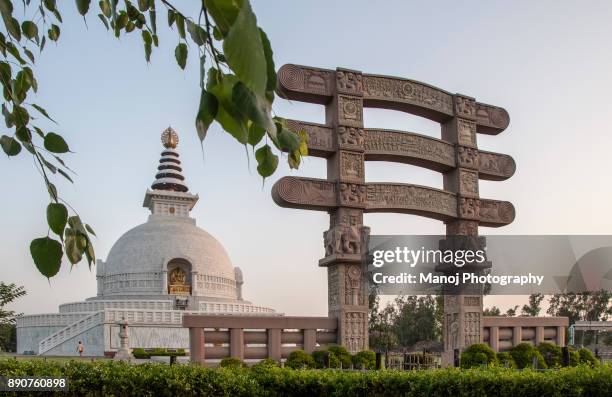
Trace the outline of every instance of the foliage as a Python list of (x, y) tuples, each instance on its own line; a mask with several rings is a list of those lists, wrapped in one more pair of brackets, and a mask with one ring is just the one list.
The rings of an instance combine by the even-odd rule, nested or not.
[(580, 348), (577, 352), (579, 356), (579, 360), (580, 364), (586, 364), (592, 366), (596, 366), (600, 364), (599, 360), (598, 360), (590, 350), (585, 348)]
[(483, 316), (501, 316), (501, 312), (499, 308), (497, 306), (493, 306), (490, 308), (485, 308), (483, 311)]
[(131, 352), (135, 358), (142, 359), (148, 359), (154, 356), (185, 356), (186, 354), (184, 349), (166, 349), (160, 348), (150, 349), (136, 348)]
[[(215, 121), (243, 146), (251, 145), (254, 151), (259, 174), (265, 178), (275, 173), (279, 159), (274, 150), (288, 152), (287, 159), (290, 168), (298, 168), (303, 156), (307, 155), (307, 134), (301, 131), (290, 131), (284, 119), (271, 115), (277, 78), (271, 46), (266, 34), (258, 25), (249, 0), (202, 0), (199, 15), (194, 18), (184, 14), (168, 0), (111, 0), (99, 0), (99, 11), (94, 11), (90, 0), (76, 0), (76, 8), (84, 20), (92, 12), (117, 38), (127, 35), (137, 36), (142, 40), (145, 60), (150, 63), (153, 49), (159, 46), (158, 15), (165, 8), (169, 28), (177, 31), (178, 41), (174, 53), (178, 67), (185, 69), (191, 48), (195, 47), (200, 66), (199, 87), (201, 91), (199, 107), (194, 122), (194, 127), (202, 143), (211, 125)], [(53, 175), (60, 175), (72, 183), (71, 172), (61, 155), (70, 152), (70, 147), (61, 134), (48, 130), (38, 122), (44, 119), (56, 123), (43, 107), (30, 100), (39, 88), (35, 73), (35, 52), (42, 53), (48, 41), (57, 42), (62, 36), (62, 7), (67, 3), (54, 0), (22, 1), (0, 0), (0, 14), (6, 34), (0, 32), (0, 79), (4, 100), (1, 106), (8, 134), (0, 136), (0, 145), (7, 156), (17, 156), (26, 152), (31, 155), (48, 191), (50, 201), (46, 214), (48, 227), (57, 237), (44, 236), (34, 239), (30, 245), (30, 253), (40, 273), (49, 278), (58, 273), (64, 254), (73, 266), (85, 257), (90, 267), (96, 262), (91, 237), (96, 234), (61, 197), (56, 186), (52, 181)], [(23, 10), (16, 8), (21, 3)]]
[(501, 367), (514, 368), (516, 368), (516, 364), (513, 359), (509, 352), (498, 352), (497, 354), (496, 352), (497, 360), (497, 361)]
[(319, 369), (328, 368), (340, 368), (341, 363), (337, 356), (334, 353), (327, 350), (317, 350), (312, 353), (312, 356), (315, 364), (315, 368)]
[(256, 370), (261, 370), (263, 371), (271, 369), (269, 368), (279, 367), (279, 363), (275, 360), (271, 358), (267, 358), (258, 362), (251, 367), (251, 369)]
[(442, 323), (436, 316), (439, 305), (434, 296), (428, 295), (426, 296), (414, 296), (398, 297), (395, 302), (397, 309), (397, 314), (394, 320), (395, 333), (397, 334), (399, 345), (403, 347), (409, 347), (419, 341), (434, 340), (440, 340)]
[(511, 348), (510, 352), (511, 356), (519, 369), (528, 368), (533, 368), (533, 360), (535, 356), (537, 364), (537, 368), (547, 368), (546, 362), (538, 350), (532, 345), (528, 343), (521, 343)]
[(462, 353), (460, 359), (461, 368), (471, 368), (480, 366), (485, 365), (493, 365), (497, 364), (497, 357), (495, 352), (486, 344), (479, 343), (477, 344), (473, 344), (466, 348)]
[(291, 352), (286, 360), (285, 365), (286, 366), (293, 369), (306, 369), (315, 367), (315, 362), (312, 356), (308, 354), (302, 350), (296, 350)]
[(332, 345), (327, 348), (328, 351), (336, 356), (342, 367), (343, 368), (350, 368), (352, 362), (351, 355), (345, 347), (337, 345)]
[(219, 367), (224, 368), (239, 368), (246, 367), (246, 364), (240, 359), (236, 357), (226, 357), (221, 360), (219, 364)]
[(539, 293), (529, 295), (528, 304), (524, 305), (521, 310), (521, 315), (526, 316), (530, 316), (534, 317), (538, 316), (541, 310), (541, 304), (544, 298), (544, 294)]
[(9, 352), (16, 352), (16, 324), (0, 324), (0, 351)]
[(516, 305), (515, 306), (510, 308), (506, 311), (505, 316), (509, 317), (513, 317), (517, 315), (517, 311), (519, 307), (520, 306)]
[(3, 282), (0, 282), (0, 324), (15, 324), (15, 317), (19, 315), (13, 311), (4, 309), (6, 305), (23, 296), (27, 294), (23, 286), (18, 286), (13, 283), (7, 284)]
[(359, 352), (352, 356), (353, 367), (359, 369), (371, 369), (369, 370), (375, 369), (376, 365), (376, 353), (370, 350), (365, 350)]
[[(607, 396), (612, 388), (612, 367), (608, 365), (594, 368), (583, 366), (544, 372), (529, 370), (518, 371), (504, 368), (484, 368), (464, 370), (446, 369), (431, 371), (345, 371), (297, 370), (273, 367), (266, 369), (223, 368), (215, 369), (186, 365), (174, 365), (154, 364), (134, 365), (111, 361), (83, 362), (72, 361), (65, 363), (37, 360), (21, 360), (0, 360), (0, 372), (5, 376), (65, 376), (69, 378), (70, 390), (62, 395), (74, 396), (91, 395), (116, 396), (175, 396), (194, 395), (217, 396), (426, 396), (434, 397), (451, 396), (479, 396), (494, 395), (498, 397), (539, 396)], [(18, 396), (39, 395), (35, 392), (20, 392)]]
[(612, 292), (602, 290), (598, 291), (581, 293), (562, 293), (554, 294), (550, 299), (547, 314), (554, 316), (564, 316), (569, 317), (570, 324), (574, 324), (577, 321), (605, 321), (612, 313), (612, 306), (610, 302), (612, 298)]
[(558, 346), (551, 343), (545, 342), (541, 342), (537, 347), (537, 349), (540, 353), (544, 359), (546, 363), (549, 368), (562, 365), (563, 358), (562, 357), (562, 349)]

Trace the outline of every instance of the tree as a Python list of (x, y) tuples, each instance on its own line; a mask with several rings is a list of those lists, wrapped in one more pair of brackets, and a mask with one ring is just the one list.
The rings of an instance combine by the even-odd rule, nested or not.
[(564, 316), (569, 317), (570, 324), (574, 324), (577, 321), (604, 321), (608, 319), (608, 316), (612, 315), (612, 307), (611, 302), (612, 296), (612, 292), (601, 290), (599, 291), (580, 293), (558, 293), (553, 295), (549, 302), (549, 306), (547, 313), (554, 316)]
[(490, 307), (492, 308), (485, 308), (483, 312), (483, 316), (500, 316), (501, 314), (501, 312), (499, 308), (495, 306)]
[[(199, 108), (193, 124), (202, 143), (209, 128), (215, 121), (243, 146), (251, 145), (254, 151), (258, 172), (264, 179), (275, 172), (279, 159), (275, 151), (288, 152), (287, 160), (291, 168), (299, 167), (302, 156), (307, 155), (307, 134), (302, 131), (290, 131), (284, 119), (271, 116), (272, 104), (275, 98), (276, 74), (271, 45), (265, 32), (257, 26), (257, 20), (248, 0), (202, 0), (200, 11), (196, 17), (187, 16), (167, 0), (106, 0), (100, 0), (98, 18), (107, 30), (111, 30), (117, 38), (130, 34), (142, 37), (145, 62), (150, 62), (153, 49), (159, 45), (160, 38), (157, 31), (158, 11), (165, 8), (168, 26), (177, 31), (179, 42), (174, 50), (178, 67), (185, 69), (191, 46), (195, 46), (200, 63), (199, 85), (201, 92)], [(48, 41), (57, 42), (61, 36), (62, 15), (57, 0), (23, 0), (23, 11), (16, 10), (12, 0), (0, 0), (0, 14), (6, 34), (0, 33), (0, 80), (3, 90), (2, 114), (10, 134), (0, 136), (0, 145), (7, 156), (19, 156), (23, 148), (31, 155), (49, 194), (46, 216), (48, 227), (57, 237), (44, 236), (33, 240), (30, 245), (30, 253), (39, 271), (49, 279), (59, 272), (64, 254), (73, 266), (85, 257), (90, 267), (96, 260), (91, 236), (95, 234), (91, 226), (83, 222), (76, 211), (63, 200), (52, 180), (57, 174), (72, 182), (71, 173), (62, 156), (70, 151), (69, 145), (59, 133), (45, 130), (34, 114), (55, 123), (45, 108), (28, 100), (28, 95), (37, 92), (38, 82), (35, 76), (35, 51), (42, 52)], [(92, 0), (76, 0), (77, 11), (85, 18), (90, 14)]]
[(398, 338), (399, 345), (403, 347), (409, 347), (420, 341), (435, 340), (439, 340), (442, 334), (442, 324), (437, 317), (438, 309), (438, 305), (435, 297), (428, 295), (419, 297), (415, 296), (400, 297), (396, 298), (395, 303), (397, 310), (394, 323), (395, 332)]
[(544, 298), (544, 294), (539, 293), (529, 295), (529, 300), (527, 305), (523, 305), (521, 312), (521, 315), (526, 316), (530, 316), (534, 317), (538, 316), (541, 310), (541, 303)]
[(20, 315), (11, 310), (6, 310), (5, 306), (22, 296), (26, 295), (26, 292), (23, 286), (17, 286), (15, 283), (7, 284), (0, 282), (0, 351), (16, 351), (16, 335), (15, 318)]
[(517, 311), (519, 307), (520, 306), (516, 305), (515, 306), (510, 308), (506, 311), (505, 316), (509, 317), (513, 317), (516, 316)]

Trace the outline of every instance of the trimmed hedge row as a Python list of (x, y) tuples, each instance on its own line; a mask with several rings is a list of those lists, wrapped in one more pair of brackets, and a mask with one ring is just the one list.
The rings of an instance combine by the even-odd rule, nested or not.
[(186, 354), (184, 349), (171, 350), (160, 348), (153, 349), (147, 350), (140, 348), (136, 348), (131, 352), (135, 358), (142, 359), (148, 359), (154, 356), (185, 356)]
[[(0, 360), (0, 373), (5, 376), (64, 376), (69, 378), (70, 396), (183, 396), (188, 395), (211, 396), (430, 396), (492, 396), (501, 397), (540, 396), (609, 396), (612, 391), (612, 366), (607, 365), (594, 368), (582, 366), (543, 372), (497, 368), (464, 370), (452, 369), (421, 371), (349, 371), (327, 370), (295, 370), (267, 365), (255, 366), (251, 369), (241, 368), (225, 368), (213, 369), (187, 365), (174, 365), (154, 364), (132, 365), (114, 361), (82, 362), (72, 361), (64, 363), (35, 360), (20, 361), (10, 360)], [(38, 394), (19, 392), (18, 396)]]

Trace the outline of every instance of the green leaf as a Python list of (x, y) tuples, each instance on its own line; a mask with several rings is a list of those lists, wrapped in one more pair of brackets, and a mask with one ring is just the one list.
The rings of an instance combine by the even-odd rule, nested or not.
[(12, 75), (11, 68), (8, 62), (0, 62), (0, 81), (1, 81), (3, 85), (7, 85), (10, 80)]
[(98, 17), (102, 22), (107, 30), (109, 30), (109, 25), (107, 19), (104, 15), (100, 13), (99, 15), (98, 13)]
[(44, 138), (44, 147), (48, 150), (53, 153), (65, 153), (69, 151), (69, 147), (63, 138), (59, 135), (50, 131)]
[(35, 58), (33, 54), (29, 49), (25, 48), (23, 49), (25, 54), (32, 63), (35, 63)]
[(4, 19), (5, 25), (9, 34), (13, 37), (18, 41), (22, 40), (21, 39), (21, 32), (18, 20), (12, 17), (11, 17)]
[(32, 104), (30, 105), (45, 117), (51, 121), (55, 123), (56, 123), (49, 115), (46, 110), (38, 105), (34, 104)]
[(146, 11), (150, 8), (152, 0), (138, 0), (139, 11), (144, 12)]
[(154, 9), (153, 9), (152, 8), (150, 12), (149, 10), (149, 20), (150, 18), (152, 32), (155, 34), (157, 33), (156, 12)]
[(0, 144), (5, 153), (9, 156), (14, 156), (20, 153), (21, 149), (21, 146), (18, 141), (11, 137), (4, 135), (3, 134), (0, 138)]
[(93, 235), (96, 236), (96, 234), (93, 229), (89, 224), (85, 224), (85, 227), (88, 232)]
[(0, 0), (0, 12), (4, 18), (6, 16), (11, 16), (13, 11), (13, 5), (11, 1), (9, 0)]
[(277, 82), (277, 78), (275, 66), (273, 58), (273, 54), (271, 46), (266, 34), (262, 29), (259, 29), (265, 57), (266, 61), (267, 76), (266, 91), (266, 98), (270, 104), (274, 102), (274, 94), (276, 87)]
[(178, 32), (181, 38), (185, 39), (186, 35), (185, 26), (185, 21), (184, 17), (180, 14), (177, 13), (175, 18), (176, 20), (176, 24)]
[(240, 10), (238, 2), (223, 0), (204, 0), (204, 4), (209, 13), (212, 17), (221, 35), (225, 36), (229, 31), (236, 19)]
[(21, 27), (24, 35), (29, 39), (38, 42), (38, 28), (36, 24), (34, 22), (30, 21), (23, 21)]
[(50, 203), (47, 207), (47, 222), (51, 230), (58, 235), (63, 238), (64, 230), (67, 223), (68, 216), (68, 212), (66, 206), (60, 203)]
[(27, 111), (24, 107), (19, 106), (15, 105), (13, 111), (14, 120), (16, 125), (19, 126), (23, 126), (27, 125), (30, 119), (29, 113)]
[(99, 1), (99, 6), (102, 13), (106, 18), (110, 18), (112, 14), (112, 10), (111, 7), (109, 0), (103, 0)]
[(266, 130), (258, 126), (254, 123), (251, 123), (250, 127), (249, 128), (249, 132), (248, 143), (254, 147), (255, 146), (259, 143), (265, 134)]
[(145, 58), (148, 63), (150, 60), (151, 53), (152, 49), (152, 37), (150, 33), (146, 30), (142, 30), (142, 38), (144, 43), (145, 53)]
[(54, 184), (49, 182), (47, 185), (47, 187), (48, 193), (49, 193), (52, 200), (57, 201), (58, 199), (57, 189), (56, 188)]
[(281, 149), (289, 151), (289, 152), (300, 149), (300, 140), (298, 136), (294, 133), (284, 128), (277, 134), (279, 143)]
[(242, 113), (238, 111), (232, 101), (232, 92), (234, 86), (238, 81), (235, 75), (223, 75), (215, 69), (211, 68), (209, 71), (209, 78), (207, 84), (207, 90), (213, 94), (217, 98), (219, 105), (215, 120), (221, 125), (224, 130), (228, 132), (242, 144), (246, 144), (248, 140), (248, 131), (247, 120)]
[(177, 62), (181, 69), (185, 70), (188, 53), (188, 49), (186, 44), (184, 43), (179, 43), (176, 48), (175, 51), (175, 55)]
[(270, 114), (270, 108), (266, 101), (260, 98), (259, 98), (240, 81), (234, 85), (232, 92), (232, 101), (237, 109), (260, 127), (273, 133), (276, 133), (276, 128)]
[(74, 183), (74, 182), (70, 176), (62, 169), (61, 168), (57, 168), (57, 171), (68, 180), (72, 183)]
[(176, 19), (176, 14), (172, 9), (168, 9), (168, 26), (171, 27), (175, 21)]
[(7, 51), (21, 64), (26, 64), (26, 61), (22, 58), (20, 53), (16, 46), (13, 43), (9, 42), (6, 47)]
[(50, 11), (53, 12), (55, 9), (56, 11), (56, 0), (44, 0), (43, 2), (45, 7)]
[(40, 160), (47, 169), (54, 174), (57, 172), (57, 167), (45, 159), (41, 154), (37, 153), (37, 155)]
[(72, 228), (66, 228), (65, 243), (66, 254), (71, 264), (75, 264), (81, 261), (84, 250), (81, 247), (81, 239), (84, 237), (78, 231)]
[(218, 101), (216, 97), (211, 93), (202, 89), (200, 102), (199, 109), (196, 119), (196, 128), (199, 138), (202, 143), (205, 138), (210, 125), (214, 120), (217, 114), (218, 110)]
[(84, 16), (86, 15), (88, 11), (90, 6), (91, 0), (76, 0), (76, 3), (78, 11), (80, 14), (80, 15)]
[(15, 136), (22, 142), (30, 142), (32, 137), (32, 135), (28, 128), (24, 127), (25, 126), (21, 126), (16, 129), (16, 132)]
[(188, 20), (187, 23), (187, 29), (193, 41), (199, 46), (200, 46), (204, 45), (206, 41), (207, 35), (206, 31), (200, 26)]
[(239, 79), (243, 82), (256, 94), (264, 97), (266, 91), (267, 81), (267, 67), (266, 60), (259, 30), (256, 23), (256, 19), (248, 0), (243, 0), (242, 6), (234, 23), (231, 27), (223, 43), (224, 54), (227, 59), (227, 63)]
[(63, 255), (62, 246), (59, 242), (48, 237), (44, 237), (33, 240), (30, 245), (30, 250), (33, 260), (41, 274), (42, 274), (48, 278), (52, 277), (58, 273), (61, 266), (61, 260)]
[(51, 28), (48, 31), (48, 35), (49, 39), (53, 41), (57, 41), (59, 39), (60, 33), (60, 29), (58, 25), (52, 24)]
[(84, 252), (85, 252), (89, 267), (91, 269), (91, 265), (95, 263), (95, 255), (93, 247), (90, 240), (88, 238), (87, 240), (87, 244)]
[(265, 145), (259, 149), (255, 152), (255, 156), (258, 163), (257, 170), (260, 175), (265, 178), (273, 174), (278, 166), (278, 157), (272, 151), (269, 145)]

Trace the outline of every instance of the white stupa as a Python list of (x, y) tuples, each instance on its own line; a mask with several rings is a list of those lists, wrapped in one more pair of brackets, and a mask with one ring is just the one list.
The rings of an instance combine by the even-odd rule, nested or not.
[(170, 127), (162, 133), (163, 150), (154, 182), (146, 192), (143, 205), (151, 211), (147, 222), (133, 228), (120, 237), (110, 250), (106, 261), (97, 260), (97, 296), (82, 301), (60, 305), (59, 313), (27, 315), (17, 318), (17, 352), (45, 355), (77, 355), (76, 348), (78, 341), (83, 341), (88, 356), (99, 356), (112, 354), (120, 348), (118, 320), (126, 319), (130, 326), (129, 348), (189, 348), (188, 330), (181, 326), (183, 313), (277, 315), (273, 309), (254, 305), (242, 298), (242, 272), (238, 267), (234, 267), (224, 247), (210, 234), (196, 225), (196, 221), (188, 215), (199, 197), (190, 193), (185, 182), (177, 150), (178, 134)]

